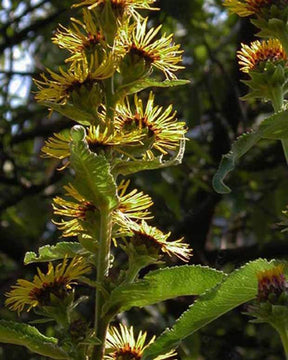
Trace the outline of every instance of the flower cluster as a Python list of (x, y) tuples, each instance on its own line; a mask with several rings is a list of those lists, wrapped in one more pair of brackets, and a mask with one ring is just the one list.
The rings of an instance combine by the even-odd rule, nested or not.
[[(38, 91), (36, 99), (52, 111), (56, 111), (78, 123), (71, 130), (67, 129), (47, 139), (42, 149), (43, 157), (57, 159), (61, 164), (60, 170), (69, 170), (74, 179), (64, 187), (65, 195), (53, 198), (52, 208), (57, 219), (53, 220), (64, 238), (72, 237), (77, 241), (60, 243), (55, 246), (39, 250), (39, 258), (33, 253), (33, 261), (58, 260), (65, 259), (58, 266), (49, 261), (47, 274), (39, 270), (32, 282), (20, 279), (7, 295), (6, 305), (19, 312), (35, 308), (38, 313), (56, 321), (68, 331), (71, 337), (64, 340), (70, 343), (85, 341), (86, 337), (102, 334), (101, 345), (92, 346), (100, 348), (101, 355), (94, 358), (111, 360), (130, 359), (141, 360), (144, 349), (155, 340), (146, 343), (146, 333), (141, 333), (135, 340), (133, 330), (120, 325), (120, 330), (110, 327), (106, 344), (101, 323), (104, 301), (115, 286), (135, 280), (141, 268), (159, 261), (164, 254), (188, 261), (193, 252), (182, 239), (170, 240), (170, 232), (164, 233), (147, 222), (151, 219), (150, 208), (153, 203), (149, 195), (135, 189), (128, 190), (129, 182), (124, 177), (142, 170), (154, 169), (173, 164), (174, 155), (178, 164), (184, 151), (186, 127), (184, 121), (177, 121), (176, 114), (171, 105), (164, 107), (157, 105), (153, 92), (147, 96), (137, 95), (138, 92), (152, 86), (172, 86), (184, 83), (177, 79), (176, 72), (182, 68), (182, 50), (173, 42), (172, 35), (161, 34), (161, 26), (151, 28), (148, 18), (142, 18), (139, 10), (157, 10), (153, 5), (156, 0), (82, 0), (73, 5), (83, 14), (81, 19), (72, 18), (70, 27), (60, 25), (51, 40), (68, 54), (63, 67), (57, 72), (50, 70), (35, 81)], [(72, 289), (77, 279), (96, 289), (95, 326), (92, 330), (89, 324), (73, 312), (82, 297), (75, 301)], [(112, 251), (111, 241), (128, 255), (128, 265), (118, 271), (118, 279), (109, 285), (109, 268), (119, 266), (118, 262), (112, 265)], [(88, 358), (83, 346), (74, 346), (76, 353), (70, 358)], [(96, 281), (84, 276), (92, 267), (96, 268)], [(175, 355), (173, 351), (156, 358), (157, 360), (172, 359)], [(158, 72), (158, 81), (151, 79), (154, 72)], [(68, 315), (63, 322), (62, 312)], [(68, 264), (68, 257), (73, 259)]]

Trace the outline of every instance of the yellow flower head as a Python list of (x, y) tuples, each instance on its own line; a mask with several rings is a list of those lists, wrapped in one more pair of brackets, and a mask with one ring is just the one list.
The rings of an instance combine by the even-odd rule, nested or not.
[(154, 39), (159, 32), (162, 26), (161, 25), (156, 28), (147, 29), (148, 17), (143, 22), (138, 21), (135, 26), (129, 28), (125, 28), (120, 31), (118, 47), (125, 48), (128, 56), (145, 60), (146, 68), (154, 67), (164, 72), (167, 79), (178, 79), (174, 73), (174, 72), (185, 67), (178, 64), (182, 61), (182, 55), (183, 51), (179, 50), (180, 46), (172, 43), (173, 34), (168, 35), (164, 34), (158, 39)]
[(118, 195), (120, 199), (118, 207), (114, 211), (113, 217), (115, 222), (121, 225), (124, 221), (144, 219), (151, 219), (150, 212), (147, 210), (154, 204), (150, 196), (141, 192), (135, 189), (127, 193), (127, 189), (129, 185), (130, 181), (122, 180), (118, 188)]
[[(98, 211), (97, 210), (96, 206), (89, 202), (71, 185), (64, 186), (67, 195), (71, 198), (71, 202), (60, 197), (54, 198), (52, 206), (55, 214), (63, 216), (66, 220), (62, 219), (61, 222), (54, 222), (63, 233), (63, 237), (75, 236), (86, 232), (83, 226), (89, 211), (91, 213)], [(144, 219), (150, 218), (148, 208), (152, 206), (153, 203), (150, 197), (136, 190), (126, 193), (129, 182), (121, 182), (118, 187), (119, 199), (119, 205), (113, 212), (113, 222), (121, 225), (125, 222), (133, 220)]]
[[(107, 355), (105, 355), (105, 360), (141, 360), (144, 351), (150, 344), (154, 342), (155, 336), (148, 342), (146, 342), (147, 333), (140, 331), (136, 339), (134, 335), (133, 327), (128, 328), (120, 323), (119, 329), (115, 327), (110, 327), (107, 336), (106, 346), (107, 350)], [(163, 355), (161, 355), (153, 360), (171, 360), (175, 359), (176, 354), (173, 350)]]
[(110, 2), (112, 10), (113, 10), (117, 17), (130, 16), (137, 18), (141, 17), (137, 11), (143, 9), (150, 10), (160, 10), (150, 6), (157, 0), (83, 0), (85, 1), (80, 0), (80, 4), (75, 4), (76, 7), (81, 6), (88, 6), (88, 9), (91, 10), (97, 8), (104, 8), (105, 4)]
[(175, 256), (183, 261), (187, 262), (192, 255), (192, 250), (189, 245), (183, 242), (183, 238), (177, 240), (171, 241), (167, 239), (171, 236), (171, 232), (165, 234), (157, 228), (149, 225), (142, 219), (141, 223), (130, 222), (129, 224), (127, 221), (127, 226), (132, 234), (131, 241), (134, 247), (139, 249), (145, 247), (148, 254), (158, 256), (159, 252), (167, 253), (170, 256)]
[(71, 285), (74, 284), (77, 279), (86, 273), (90, 271), (90, 266), (80, 257), (74, 257), (68, 265), (68, 259), (64, 258), (63, 262), (55, 267), (53, 266), (51, 262), (48, 265), (48, 270), (46, 274), (42, 273), (40, 269), (37, 269), (38, 275), (35, 275), (32, 282), (22, 279), (18, 279), (16, 285), (12, 286), (12, 290), (7, 295), (6, 304), (10, 309), (19, 313), (27, 306), (29, 311), (36, 306), (45, 306), (50, 304), (50, 295), (53, 295), (60, 299), (64, 299), (72, 288)]
[(285, 8), (283, 7), (288, 5), (287, 4), (286, 0), (279, 0), (275, 1), (269, 0), (224, 0), (224, 6), (226, 6), (230, 11), (239, 15), (239, 16), (244, 17), (254, 15), (261, 15), (263, 11), (267, 9), (269, 10), (273, 4), (280, 8)]
[[(175, 117), (176, 113), (172, 110), (172, 104), (165, 109), (154, 104), (154, 96), (151, 91), (145, 108), (142, 101), (136, 94), (134, 100), (134, 107), (132, 108), (128, 100), (123, 104), (117, 107), (116, 112), (115, 127), (120, 131), (124, 133), (137, 130), (139, 132), (144, 134), (152, 139), (152, 149), (158, 150), (161, 154), (167, 154), (167, 151), (176, 149), (184, 135), (186, 131), (184, 122), (178, 122)], [(152, 150), (148, 150), (147, 154), (149, 158), (153, 158), (153, 154)]]
[(258, 66), (262, 63), (270, 62), (277, 63), (282, 61), (287, 62), (287, 56), (279, 40), (275, 39), (270, 39), (265, 41), (255, 41), (248, 45), (242, 44), (241, 43), (242, 47), (240, 51), (238, 51), (239, 64), (241, 67), (241, 71), (248, 73), (252, 71), (257, 70)]
[[(99, 153), (99, 151), (104, 151), (109, 148), (114, 150), (122, 155), (122, 147), (129, 147), (139, 146), (142, 142), (143, 135), (137, 131), (128, 132), (124, 133), (120, 131), (114, 131), (111, 135), (108, 128), (106, 126), (103, 130), (100, 125), (98, 126), (91, 126), (86, 129), (86, 139), (90, 151), (95, 153)], [(58, 133), (48, 139), (42, 149), (44, 157), (50, 157), (55, 158), (61, 160), (65, 159), (70, 156), (70, 146), (71, 138), (70, 134), (64, 133)], [(67, 166), (67, 162), (66, 165), (62, 169)]]
[(258, 301), (262, 302), (269, 300), (270, 295), (272, 294), (278, 298), (282, 293), (286, 291), (287, 286), (285, 277), (284, 272), (284, 265), (281, 264), (271, 269), (263, 271), (257, 273), (258, 285)]
[[(105, 46), (105, 39), (103, 34), (100, 28), (96, 25), (97, 23), (94, 12), (83, 9), (83, 23), (79, 20), (72, 18), (72, 28), (67, 28), (61, 25), (58, 29), (56, 33), (52, 38), (53, 43), (57, 44), (61, 48), (68, 50), (72, 55), (72, 56), (67, 59), (66, 62), (75, 62), (83, 60), (83, 57), (85, 57), (85, 52), (95, 53), (93, 52), (98, 48), (98, 55), (101, 54), (100, 48)], [(102, 49), (103, 57), (104, 53)]]
[(47, 78), (45, 74), (42, 74), (42, 80), (34, 80), (35, 83), (39, 90), (35, 97), (38, 102), (47, 102), (56, 103), (62, 105), (66, 104), (71, 94), (75, 90), (79, 90), (80, 87), (84, 85), (88, 87), (91, 87), (100, 81), (112, 76), (116, 68), (117, 64), (112, 54), (110, 52), (109, 55), (105, 55), (101, 63), (98, 62), (98, 56), (91, 55), (89, 61), (89, 65), (85, 57), (81, 62), (75, 63), (75, 66), (65, 71), (60, 67), (58, 74), (48, 69), (51, 78)]

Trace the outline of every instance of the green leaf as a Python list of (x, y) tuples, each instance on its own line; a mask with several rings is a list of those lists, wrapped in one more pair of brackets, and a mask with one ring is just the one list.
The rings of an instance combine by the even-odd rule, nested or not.
[(180, 267), (166, 268), (151, 272), (143, 278), (144, 279), (132, 284), (128, 284), (120, 286), (113, 291), (108, 299), (104, 309), (105, 312), (109, 312), (109, 310), (117, 309), (119, 312), (127, 310), (133, 306), (142, 307), (179, 296), (198, 295), (222, 281), (225, 275), (224, 273), (207, 267), (203, 267), (199, 265), (185, 265)]
[(212, 183), (215, 191), (221, 194), (229, 193), (232, 190), (226, 185), (225, 185), (223, 181), (227, 174), (232, 171), (235, 167), (236, 162), (252, 147), (262, 138), (258, 132), (251, 131), (253, 132), (243, 134), (238, 138), (236, 140), (232, 145), (231, 151), (227, 154), (223, 155), (218, 169), (215, 175), (214, 175)]
[(37, 262), (44, 262), (62, 259), (66, 256), (70, 258), (87, 253), (83, 248), (83, 246), (77, 242), (60, 242), (55, 245), (47, 245), (40, 247), (38, 251), (39, 255), (34, 252), (28, 252), (25, 254), (24, 263), (25, 265)]
[(164, 160), (162, 155), (151, 160), (139, 160), (127, 161), (117, 160), (113, 166), (112, 173), (116, 176), (121, 175), (125, 176), (136, 173), (140, 171), (147, 170), (151, 170), (168, 167), (177, 165), (181, 164), (184, 155), (185, 149), (185, 140), (183, 139), (180, 143), (179, 149), (178, 149), (177, 153), (168, 160)]
[(223, 181), (227, 174), (232, 171), (235, 167), (237, 161), (247, 152), (260, 140), (264, 138), (276, 140), (288, 139), (288, 110), (283, 110), (269, 117), (262, 121), (257, 130), (254, 130), (249, 133), (245, 133), (240, 136), (236, 140), (232, 145), (231, 151), (227, 154), (223, 155), (218, 169), (216, 173), (213, 178), (213, 186), (216, 192), (223, 194), (231, 192), (231, 190)]
[(47, 337), (42, 334), (34, 327), (26, 324), (18, 323), (10, 321), (0, 320), (0, 342), (24, 346), (31, 351), (35, 353), (55, 359), (70, 359), (69, 355), (62, 349), (57, 346), (57, 339), (52, 337)]
[(118, 203), (116, 182), (110, 172), (110, 165), (104, 155), (98, 155), (90, 151), (85, 140), (80, 140), (82, 134), (84, 129), (80, 126), (76, 126), (72, 130), (71, 155), (70, 159), (72, 167), (75, 171), (75, 181), (72, 183), (82, 196), (99, 208), (104, 207), (110, 210), (114, 209)]
[(288, 137), (288, 110), (286, 110), (275, 114), (268, 118), (262, 121), (260, 125), (259, 126), (259, 130), (258, 130), (263, 138), (278, 140), (287, 139)]
[(260, 259), (248, 263), (241, 268), (236, 270), (226, 277), (223, 282), (199, 297), (181, 317), (176, 322), (172, 329), (166, 331), (152, 344), (144, 351), (143, 360), (152, 360), (157, 356), (164, 353), (178, 345), (180, 341), (227, 312), (238, 306), (255, 298), (257, 294), (258, 283), (256, 274), (260, 271), (266, 270), (272, 268), (279, 263), (274, 260), (270, 262), (264, 259)]
[(171, 87), (189, 84), (191, 82), (188, 80), (179, 79), (175, 80), (168, 80), (162, 81), (162, 82), (147, 78), (144, 78), (119, 87), (117, 90), (115, 95), (116, 101), (128, 95), (133, 94), (150, 87)]
[(42, 102), (41, 104), (48, 107), (73, 120), (80, 124), (85, 125), (89, 125), (94, 123), (95, 121), (95, 116), (92, 114), (81, 109), (73, 105), (68, 103), (64, 105), (61, 105), (49, 102)]

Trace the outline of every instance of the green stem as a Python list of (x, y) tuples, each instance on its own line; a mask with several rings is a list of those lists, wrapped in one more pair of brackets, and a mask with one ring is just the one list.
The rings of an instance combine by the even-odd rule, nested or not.
[[(274, 88), (271, 91), (271, 99), (272, 103), (275, 113), (281, 110), (283, 104), (284, 98), (283, 91), (282, 87), (278, 86), (280, 87)], [(288, 164), (288, 139), (281, 139), (282, 146), (287, 164)], [(287, 47), (288, 45), (288, 38), (287, 40)]]
[(282, 86), (277, 86), (279, 87), (275, 87), (271, 88), (271, 94), (270, 92), (272, 104), (275, 112), (279, 112), (281, 109), (283, 104), (284, 98), (284, 96)]
[(283, 28), (283, 31), (279, 32), (277, 32), (279, 41), (280, 41), (287, 55), (288, 53), (288, 37), (287, 30), (286, 32)]
[(115, 108), (114, 99), (114, 76), (111, 77), (106, 80), (105, 79), (105, 84), (106, 104), (106, 123), (108, 126), (110, 131), (112, 132), (114, 127), (113, 124)]
[(280, 328), (279, 326), (275, 328), (278, 332), (280, 336), (285, 353), (286, 359), (287, 360), (288, 360), (288, 329), (284, 326)]
[[(112, 216), (111, 211), (107, 208), (101, 208), (100, 234), (97, 261), (97, 283), (103, 286), (105, 280), (108, 275), (110, 262), (110, 247), (111, 243), (112, 223)], [(107, 329), (109, 324), (109, 320), (101, 317), (101, 312), (105, 301), (105, 297), (102, 291), (96, 290), (95, 309), (95, 321), (94, 326), (95, 330), (95, 334), (101, 341), (101, 345), (95, 345), (92, 358), (94, 360), (102, 360), (105, 349), (105, 342)]]

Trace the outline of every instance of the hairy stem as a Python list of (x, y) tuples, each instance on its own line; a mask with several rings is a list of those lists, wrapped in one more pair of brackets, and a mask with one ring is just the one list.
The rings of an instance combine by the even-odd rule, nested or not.
[[(283, 91), (282, 87), (278, 87), (271, 90), (271, 97), (272, 103), (275, 113), (281, 110), (283, 103), (284, 98)], [(282, 146), (286, 161), (287, 165), (288, 163), (288, 139), (281, 139)], [(288, 47), (288, 42), (287, 45)]]
[(288, 331), (287, 326), (283, 325), (285, 326), (274, 326), (274, 327), (278, 332), (280, 336), (284, 350), (285, 354), (285, 359), (288, 360)]
[[(108, 275), (110, 263), (110, 247), (111, 243), (112, 221), (112, 215), (111, 211), (107, 208), (102, 208), (101, 211), (100, 236), (99, 241), (99, 246), (97, 260), (97, 282), (105, 287), (104, 281)], [(105, 348), (105, 344), (106, 334), (109, 323), (107, 319), (101, 317), (101, 313), (105, 299), (104, 293), (98, 290), (96, 291), (95, 308), (95, 321), (94, 325), (96, 336), (101, 340), (101, 344), (94, 347), (92, 359), (95, 360), (102, 360)]]
[(113, 123), (114, 117), (115, 108), (114, 99), (114, 78), (112, 75), (112, 77), (106, 80), (105, 81), (106, 104), (106, 123), (108, 127), (110, 132), (112, 132), (114, 127)]
[(282, 45), (287, 55), (288, 53), (288, 35), (286, 31), (284, 30), (282, 31), (280, 32), (282, 33), (278, 33), (278, 38)]

